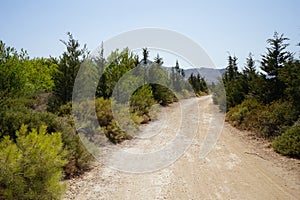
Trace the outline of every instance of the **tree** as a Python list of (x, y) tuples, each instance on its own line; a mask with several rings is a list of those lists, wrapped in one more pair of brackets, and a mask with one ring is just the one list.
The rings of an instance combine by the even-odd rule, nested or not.
[(33, 94), (41, 92), (50, 92), (54, 86), (54, 81), (52, 77), (55, 72), (57, 68), (57, 64), (55, 59), (51, 58), (46, 59), (44, 58), (34, 58), (36, 59), (25, 60), (24, 62), (24, 66), (26, 69), (26, 71), (24, 71), (24, 76), (26, 76), (26, 80), (25, 87), (28, 92), (29, 93)]
[(248, 79), (250, 80), (252, 79), (254, 75), (256, 75), (255, 61), (254, 61), (252, 53), (249, 53), (248, 59), (247, 57), (246, 60), (246, 64), (244, 68), (243, 73), (247, 75)]
[(280, 37), (277, 32), (275, 32), (273, 38), (274, 39), (268, 39), (267, 42), (270, 46), (271, 47), (267, 47), (267, 54), (262, 56), (261, 69), (266, 72), (268, 76), (272, 79), (272, 78), (276, 79), (278, 77), (279, 73), (279, 69), (283, 67), (285, 62), (286, 62), (292, 59), (292, 54), (289, 52), (284, 50), (288, 47), (289, 43), (284, 43), (290, 39), (283, 36), (285, 35), (281, 34)]
[(254, 61), (252, 53), (249, 53), (248, 59), (247, 57), (246, 60), (246, 64), (244, 67), (242, 75), (242, 82), (245, 93), (247, 97), (247, 98), (251, 98), (255, 96), (258, 97), (259, 94), (260, 96), (261, 91), (261, 87), (258, 73), (257, 73), (255, 65), (255, 61)]
[(236, 56), (233, 56), (229, 55), (228, 60), (228, 67), (227, 65), (226, 70), (224, 76), (226, 82), (235, 80), (238, 76), (239, 75), (238, 73), (237, 60), (238, 60)]
[(149, 52), (147, 48), (143, 48), (143, 59), (142, 60), (145, 65), (147, 64), (148, 56), (149, 58)]
[(179, 63), (177, 59), (176, 62), (176, 63), (171, 72), (171, 80), (172, 86), (176, 92), (177, 92), (181, 91), (184, 87), (184, 76), (182, 75), (185, 75), (182, 69), (180, 69)]
[(162, 66), (163, 62), (164, 64), (163, 60), (159, 55), (158, 53), (157, 55), (154, 59), (154, 62), (158, 64), (160, 66)]
[(26, 81), (26, 76), (24, 76), (24, 73), (26, 69), (23, 64), (26, 58), (27, 60), (28, 58), (26, 52), (26, 51), (21, 50), (23, 51), (19, 53), (12, 47), (6, 46), (4, 42), (0, 41), (0, 96), (1, 98), (0, 102), (5, 98), (12, 96), (15, 97), (20, 96), (26, 94), (25, 87)]
[(60, 199), (66, 186), (60, 182), (62, 177), (62, 168), (66, 162), (65, 158), (66, 153), (63, 149), (63, 145), (60, 133), (56, 133), (48, 134), (46, 130), (47, 126), (41, 126), (39, 130), (32, 129), (29, 133), (26, 126), (22, 126), (16, 134), (18, 136), (15, 144), (7, 135), (0, 143), (0, 186), (1, 184), (0, 196), (6, 199)]
[(228, 60), (228, 65), (225, 72), (223, 76), (223, 82), (225, 87), (227, 108), (228, 109), (235, 106), (235, 105), (239, 104), (244, 100), (245, 96), (243, 80), (240, 73), (238, 72), (237, 61), (237, 57), (233, 57), (229, 55)]
[(178, 73), (180, 69), (179, 65), (178, 60), (176, 60), (175, 69)]
[(88, 52), (85, 44), (81, 50), (78, 40), (75, 40), (70, 32), (67, 33), (69, 40), (67, 41), (60, 40), (66, 47), (67, 49), (60, 58), (58, 62), (58, 67), (56, 72), (53, 77), (55, 85), (53, 89), (53, 97), (50, 103), (50, 110), (55, 110), (59, 106), (68, 103), (72, 98), (73, 86), (75, 82), (76, 76), (79, 69), (85, 58), (88, 56)]
[(201, 95), (201, 93), (208, 93), (208, 88), (206, 83), (204, 77), (203, 77), (198, 73), (196, 76), (192, 73), (188, 79), (188, 80), (194, 91), (196, 95)]
[(284, 34), (279, 35), (276, 31), (272, 39), (268, 39), (267, 42), (270, 46), (271, 47), (267, 47), (267, 51), (266, 55), (263, 55), (262, 58), (261, 64), (261, 68), (267, 75), (268, 76), (264, 75), (266, 82), (264, 88), (267, 93), (266, 97), (266, 103), (279, 99), (283, 93), (285, 89), (284, 83), (279, 79), (280, 74), (280, 70), (283, 68), (285, 63), (292, 60), (293, 56), (290, 52), (286, 51), (287, 46), (289, 45), (286, 41), (290, 40), (282, 35)]
[[(99, 84), (97, 90), (96, 96), (98, 97), (102, 97), (106, 99), (110, 98), (112, 95), (114, 89), (120, 78), (126, 73), (135, 67), (136, 67), (136, 62), (137, 57), (132, 53), (130, 52), (128, 48), (124, 48), (120, 53), (118, 49), (112, 52), (107, 59), (105, 63), (104, 71), (99, 81)], [(119, 91), (117, 87), (115, 91)]]
[(285, 62), (284, 68), (279, 69), (279, 74), (280, 74), (279, 79), (283, 84), (284, 82), (285, 89), (283, 92), (284, 99), (292, 103), (297, 109), (299, 113), (300, 111), (300, 61), (298, 60), (293, 60), (295, 61), (290, 61), (286, 63)]

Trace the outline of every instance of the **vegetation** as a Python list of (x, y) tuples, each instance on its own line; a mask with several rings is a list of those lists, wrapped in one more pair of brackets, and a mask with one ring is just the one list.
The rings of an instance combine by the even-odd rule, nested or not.
[[(8, 47), (0, 40), (0, 171), (0, 199), (59, 199), (64, 191), (65, 185), (60, 182), (62, 178), (68, 178), (79, 175), (89, 168), (92, 157), (82, 144), (80, 136), (81, 131), (89, 132), (90, 125), (100, 124), (100, 128), (92, 131), (104, 133), (87, 138), (88, 142), (99, 144), (105, 142), (118, 143), (134, 137), (126, 129), (135, 131), (140, 123), (148, 123), (152, 118), (149, 111), (153, 105), (158, 104), (165, 106), (181, 98), (192, 96), (191, 84), (195, 92), (199, 95), (207, 92), (206, 82), (200, 75), (190, 77), (189, 82), (185, 78), (184, 70), (180, 69), (178, 61), (169, 71), (163, 67), (163, 59), (158, 55), (154, 58), (154, 62), (149, 60), (149, 50), (144, 47), (142, 59), (130, 52), (128, 48), (113, 51), (107, 58), (103, 57), (103, 44), (98, 56), (91, 58), (85, 44), (83, 48), (71, 33), (67, 33), (68, 41), (61, 40), (67, 49), (59, 58), (30, 58), (25, 50), (18, 51), (12, 47)], [(96, 86), (95, 99), (80, 99), (80, 102), (72, 105), (72, 95), (85, 94), (90, 90), (89, 86), (98, 76), (102, 75)], [(76, 105), (81, 110), (84, 117), (88, 117), (80, 129), (76, 131), (72, 110)], [(89, 77), (82, 81), (84, 85), (77, 91), (73, 91), (75, 81), (81, 66), (88, 70), (86, 72)], [(124, 123), (123, 128), (113, 114), (112, 105), (114, 105), (120, 121)], [(118, 84), (121, 77), (131, 74), (122, 84)], [(125, 114), (124, 105), (129, 107), (130, 117)], [(90, 107), (95, 108), (96, 113), (86, 109)], [(128, 121), (134, 121), (133, 126)]]
[(47, 126), (41, 126), (39, 130), (33, 128), (29, 133), (26, 126), (21, 126), (20, 130), (15, 133), (17, 137), (16, 142), (13, 141), (6, 135), (0, 143), (0, 187), (1, 195), (6, 199), (60, 199), (66, 186), (60, 182), (62, 175), (62, 168), (66, 163), (65, 157), (66, 153), (63, 149), (63, 144), (61, 138), (61, 133), (54, 133), (48, 134), (46, 130)]
[[(219, 84), (213, 87), (214, 101), (223, 111), (227, 111), (226, 120), (237, 128), (251, 130), (257, 133), (257, 135), (265, 138), (274, 139), (273, 146), (276, 151), (283, 154), (295, 157), (299, 157), (299, 130), (298, 126), (293, 126), (299, 118), (300, 110), (299, 102), (300, 98), (300, 63), (299, 59), (295, 58), (293, 53), (286, 50), (288, 46), (287, 42), (289, 39), (275, 32), (273, 38), (267, 40), (268, 45), (266, 54), (262, 56), (260, 64), (260, 74), (256, 69), (254, 60), (252, 54), (250, 53), (242, 72), (238, 71), (237, 62), (237, 57), (228, 56), (228, 65), (222, 79)], [(224, 84), (226, 95), (221, 92), (221, 82)], [(227, 107), (223, 107), (226, 99)]]
[(203, 76), (202, 78), (200, 74), (196, 74), (198, 75), (196, 76), (192, 73), (189, 78), (188, 80), (194, 90), (195, 94), (198, 96), (199, 96), (203, 95), (208, 94), (208, 87)]
[[(89, 168), (92, 157), (83, 145), (74, 124), (72, 113), (72, 106), (78, 106), (84, 117), (88, 117), (82, 125), (81, 130), (88, 132), (91, 124), (101, 126), (97, 129), (92, 131), (104, 133), (91, 136), (87, 139), (95, 144), (108, 141), (115, 144), (134, 137), (127, 130), (134, 130), (142, 123), (147, 123), (153, 118), (150, 114), (151, 107), (157, 104), (166, 106), (183, 98), (208, 94), (208, 87), (204, 78), (199, 73), (186, 77), (177, 60), (174, 67), (167, 69), (163, 65), (163, 60), (158, 53), (153, 62), (149, 60), (149, 52), (148, 48), (143, 48), (143, 58), (141, 59), (127, 48), (113, 51), (107, 58), (103, 57), (103, 45), (97, 58), (90, 58), (89, 53), (85, 45), (81, 49), (79, 42), (75, 40), (71, 33), (67, 33), (68, 41), (60, 40), (66, 47), (66, 51), (58, 58), (30, 58), (25, 50), (18, 51), (0, 41), (0, 194), (0, 198), (11, 199), (60, 199), (65, 187), (59, 180), (81, 174)], [(294, 53), (286, 51), (288, 38), (275, 32), (274, 38), (267, 40), (268, 45), (266, 54), (262, 56), (260, 64), (260, 73), (256, 68), (253, 56), (251, 52), (242, 71), (238, 70), (238, 58), (234, 56), (228, 56), (228, 65), (222, 78), (218, 84), (213, 83), (211, 87), (214, 103), (219, 104), (221, 110), (227, 112), (226, 119), (230, 123), (238, 128), (254, 131), (258, 136), (273, 139), (273, 149), (282, 154), (299, 158), (300, 131), (299, 127), (300, 101), (300, 60), (294, 57)], [(82, 65), (87, 68), (89, 77), (84, 83), (93, 82), (98, 75), (102, 75), (96, 84), (95, 99), (84, 99), (77, 105), (72, 105), (72, 96), (74, 83), (79, 70)], [(78, 93), (86, 92), (90, 89), (83, 86)], [(128, 120), (124, 106), (129, 108), (130, 118)], [(86, 108), (96, 108), (94, 114)], [(114, 116), (112, 108), (118, 115), (118, 120)], [(126, 80), (120, 81), (126, 75)], [(130, 124), (131, 119), (135, 124)]]
[(294, 126), (289, 129), (280, 136), (278, 137), (274, 140), (272, 145), (275, 150), (276, 151), (284, 155), (300, 158), (300, 126)]

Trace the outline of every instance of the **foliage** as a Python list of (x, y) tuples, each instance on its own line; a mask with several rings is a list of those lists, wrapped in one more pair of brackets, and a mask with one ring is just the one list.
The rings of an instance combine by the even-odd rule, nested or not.
[(204, 92), (204, 94), (206, 93), (207, 95), (208, 91), (208, 88), (206, 83), (204, 77), (200, 77), (202, 76), (198, 73), (196, 76), (192, 73), (188, 79), (188, 80), (192, 87), (194, 91), (197, 96), (201, 96)]
[(65, 173), (67, 177), (72, 176), (79, 173), (88, 168), (89, 163), (92, 158), (85, 148), (82, 144), (73, 126), (73, 122), (71, 118), (67, 116), (59, 117), (55, 114), (44, 111), (40, 112), (36, 112), (30, 108), (34, 103), (34, 101), (27, 99), (22, 98), (18, 99), (7, 99), (2, 105), (0, 112), (1, 119), (0, 124), (0, 139), (7, 135), (14, 141), (17, 139), (15, 132), (21, 128), (22, 124), (26, 124), (29, 129), (36, 129), (43, 125), (47, 125), (47, 132), (61, 132), (63, 141), (64, 147), (67, 151), (68, 157), (68, 162), (65, 168)]
[(266, 74), (267, 72), (267, 77), (265, 74), (264, 76), (266, 80), (265, 88), (263, 88), (267, 94), (266, 95), (266, 102), (264, 103), (269, 103), (275, 100), (276, 100), (280, 99), (283, 92), (285, 88), (284, 84), (279, 78), (280, 74), (280, 70), (284, 68), (286, 62), (293, 60), (292, 59), (292, 53), (286, 51), (288, 44), (284, 42), (290, 40), (282, 35), (284, 34), (279, 35), (276, 31), (272, 39), (268, 39), (267, 42), (270, 46), (271, 47), (267, 47), (267, 51), (266, 55), (263, 55), (261, 63), (261, 68)]
[(24, 76), (24, 73), (25, 69), (23, 65), (24, 60), (27, 59), (27, 55), (26, 51), (21, 50), (23, 51), (19, 54), (14, 48), (10, 47), (6, 47), (5, 43), (1, 41), (0, 42), (0, 81), (1, 83), (0, 88), (1, 94), (0, 92), (1, 98), (1, 99), (7, 96), (18, 96), (24, 94), (25, 92), (24, 90), (26, 82), (26, 76)]
[[(127, 133), (124, 132), (117, 124), (114, 118), (111, 108), (111, 101), (103, 98), (99, 98), (95, 100), (95, 104), (97, 119), (100, 125), (102, 130), (108, 139), (113, 143), (118, 143), (123, 141), (124, 140), (130, 139), (133, 137)], [(121, 120), (123, 119), (118, 119)]]
[(184, 70), (182, 69), (180, 69), (179, 63), (177, 60), (174, 68), (173, 66), (171, 69), (171, 72), (169, 76), (170, 76), (169, 78), (170, 86), (175, 92), (180, 93), (183, 89), (187, 89), (186, 86), (188, 84), (185, 80), (184, 78), (185, 76)]
[(7, 47), (1, 40), (0, 42), (0, 83), (1, 81), (0, 90), (0, 94), (1, 98), (12, 97), (28, 96), (33, 95), (40, 92), (50, 92), (54, 84), (52, 76), (56, 69), (56, 65), (53, 59), (35, 58), (37, 59), (29, 59), (27, 52), (22, 49), (19, 54), (15, 49), (11, 47)]
[(78, 71), (83, 61), (87, 56), (88, 53), (85, 45), (81, 50), (80, 45), (78, 41), (74, 39), (72, 34), (67, 32), (69, 38), (68, 42), (61, 40), (61, 42), (65, 45), (67, 49), (59, 60), (57, 65), (57, 69), (53, 76), (54, 82), (53, 95), (49, 102), (49, 106), (48, 107), (50, 111), (55, 111), (58, 107), (71, 101), (73, 88)]
[(95, 100), (95, 107), (98, 121), (101, 127), (102, 126), (108, 126), (113, 119), (113, 114), (111, 108), (111, 101), (103, 98), (102, 97)]
[[(273, 146), (276, 151), (285, 155), (299, 157), (299, 123), (295, 121), (299, 118), (300, 110), (300, 63), (299, 59), (294, 58), (292, 53), (286, 50), (289, 44), (286, 43), (289, 39), (275, 32), (273, 38), (267, 40), (268, 45), (266, 54), (262, 56), (260, 67), (263, 73), (258, 73), (255, 67), (255, 63), (251, 53), (247, 59), (245, 67), (241, 73), (237, 71), (236, 59), (229, 58), (229, 63), (222, 80), (225, 85), (227, 106), (229, 110), (226, 116), (227, 121), (238, 128), (243, 129), (252, 130), (259, 136), (272, 139), (276, 137)], [(222, 87), (221, 83), (212, 86), (214, 103), (222, 104), (224, 97), (218, 88)], [(294, 127), (291, 126), (295, 123)]]
[(228, 65), (225, 72), (223, 76), (223, 80), (226, 93), (226, 97), (227, 109), (228, 109), (235, 106), (236, 105), (240, 104), (245, 98), (244, 86), (243, 77), (242, 77), (240, 72), (238, 72), (237, 62), (238, 58), (230, 56), (228, 58)]
[(174, 102), (178, 101), (177, 97), (175, 95), (171, 90), (166, 87), (162, 85), (156, 84), (151, 84), (151, 85), (153, 92), (153, 96), (154, 98), (160, 105), (165, 106), (166, 106)]
[(55, 72), (56, 72), (57, 66), (56, 60), (52, 58), (48, 59), (40, 58), (35, 58), (37, 59), (25, 60), (23, 64), (26, 71), (23, 72), (27, 79), (26, 78), (25, 89), (26, 91), (35, 94), (35, 93), (44, 92), (50, 92), (54, 86), (54, 81), (52, 77)]
[(283, 82), (285, 86), (284, 94), (284, 98), (286, 101), (290, 101), (299, 112), (300, 110), (300, 62), (299, 60), (294, 60), (286, 63), (285, 62), (284, 68), (280, 69), (279, 72), (279, 80)]
[(272, 144), (273, 147), (277, 152), (282, 154), (285, 155), (293, 157), (300, 158), (300, 126), (294, 126), (290, 128), (284, 133), (280, 136), (276, 138), (275, 139)]
[(148, 61), (149, 53), (148, 49), (146, 48), (141, 49), (143, 50), (143, 57), (142, 61), (144, 65), (146, 65)]
[(151, 107), (151, 106), (155, 104), (155, 101), (153, 95), (151, 86), (147, 84), (138, 89), (132, 96), (130, 101), (131, 111), (133, 113), (137, 113), (137, 115), (141, 116), (145, 115), (149, 115), (149, 111)]
[(260, 112), (258, 118), (259, 125), (256, 129), (256, 130), (261, 136), (266, 137), (272, 137), (277, 136), (281, 134), (290, 126), (295, 122), (298, 117), (299, 113), (295, 110), (290, 102), (284, 101), (286, 102), (278, 101), (265, 106)]
[(111, 142), (115, 144), (118, 143), (119, 143), (125, 140), (132, 139), (133, 137), (122, 130), (120, 129), (115, 120), (112, 120), (109, 124), (109, 125), (103, 128), (104, 133)]
[(131, 53), (130, 52), (128, 48), (124, 48), (120, 53), (118, 49), (117, 50), (112, 52), (105, 63), (104, 73), (102, 75), (99, 81), (98, 88), (97, 86), (96, 96), (98, 97), (102, 97), (106, 99), (109, 99), (112, 95), (115, 86), (121, 77), (127, 72), (136, 67), (136, 60), (137, 58)]
[(17, 137), (16, 144), (6, 136), (0, 143), (0, 184), (2, 195), (7, 199), (60, 199), (65, 188), (64, 184), (60, 183), (62, 176), (62, 167), (66, 164), (65, 155), (65, 151), (63, 151), (63, 144), (61, 138), (61, 133), (54, 133), (48, 134), (46, 130), (46, 126), (41, 126), (39, 130), (33, 128), (29, 133), (26, 126), (22, 126), (19, 131), (16, 132)]
[(72, 118), (68, 116), (64, 116), (66, 117), (57, 117), (51, 122), (53, 123), (49, 123), (51, 126), (53, 131), (58, 131), (62, 133), (62, 139), (64, 146), (64, 148), (67, 152), (67, 157), (68, 161), (64, 167), (65, 177), (67, 178), (75, 176), (81, 174), (85, 171), (90, 168), (90, 164), (93, 159), (92, 155), (89, 153), (83, 144), (74, 127), (74, 123)]
[(230, 109), (226, 116), (226, 120), (230, 122), (232, 125), (242, 129), (252, 130), (256, 132), (259, 136), (266, 137), (272, 137), (277, 136), (281, 134), (290, 126), (294, 123), (298, 116), (298, 113), (294, 109), (290, 102), (286, 102), (278, 101), (268, 105), (262, 106), (261, 103), (254, 99), (250, 99), (243, 101), (243, 103), (236, 106)]
[[(233, 126), (244, 129), (248, 129), (250, 124), (251, 124), (251, 121), (249, 121), (249, 116), (252, 116), (254, 110), (255, 112), (261, 108), (261, 105), (257, 100), (253, 99), (247, 99), (240, 104), (232, 108), (227, 112), (226, 116), (226, 120), (230, 122)], [(256, 120), (258, 119), (253, 119)]]

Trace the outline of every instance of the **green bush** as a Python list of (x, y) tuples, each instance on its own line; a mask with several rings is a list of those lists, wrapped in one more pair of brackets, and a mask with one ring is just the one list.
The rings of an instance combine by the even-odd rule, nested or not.
[[(102, 132), (96, 128), (99, 126), (106, 137), (106, 138), (113, 143), (117, 143), (121, 142), (126, 139), (130, 139), (133, 137), (123, 131), (117, 124), (114, 118), (111, 105), (112, 104), (110, 99), (105, 99), (101, 97), (95, 100), (84, 101), (76, 105), (76, 112), (78, 112), (77, 116), (80, 120), (79, 121), (81, 130), (85, 135), (86, 139), (90, 142), (94, 143), (99, 144), (103, 143), (103, 139), (101, 135), (95, 134), (88, 134), (93, 132)], [(119, 112), (120, 120), (124, 120), (125, 126), (129, 120), (130, 120), (127, 115), (125, 117), (124, 112), (120, 112), (121, 110), (123, 108), (116, 104), (116, 108), (115, 112)], [(96, 113), (93, 112), (94, 106)], [(94, 129), (96, 130), (91, 130), (91, 128)]]
[(174, 93), (169, 89), (163, 85), (155, 84), (150, 85), (152, 86), (153, 96), (156, 101), (163, 106), (166, 106), (174, 102), (177, 102), (178, 100)]
[(292, 125), (297, 120), (298, 116), (298, 114), (291, 103), (286, 101), (282, 102), (283, 101), (276, 101), (266, 106), (261, 109), (259, 114), (258, 115), (258, 119), (259, 126), (257, 126), (256, 130), (261, 136), (266, 137), (272, 137), (277, 136), (281, 134), (286, 131), (287, 128)]
[(256, 132), (260, 136), (267, 138), (277, 136), (281, 134), (289, 127), (294, 123), (298, 116), (297, 112), (294, 108), (292, 104), (286, 101), (285, 102), (279, 101), (274, 102), (268, 105), (263, 106), (257, 101), (253, 99), (248, 99), (242, 103), (230, 109), (226, 116), (226, 120), (231, 124), (236, 127), (242, 129), (250, 130)]
[(68, 103), (61, 106), (59, 108), (56, 114), (59, 116), (67, 116), (72, 115), (72, 104), (73, 103), (69, 102)]
[(66, 162), (65, 157), (66, 153), (63, 149), (63, 145), (61, 137), (61, 133), (54, 133), (48, 134), (46, 130), (46, 126), (41, 126), (39, 130), (33, 129), (29, 132), (27, 130), (27, 126), (22, 126), (19, 131), (16, 132), (17, 137), (16, 144), (6, 135), (0, 144), (0, 191), (4, 194), (0, 194), (2, 196), (6, 199), (60, 199), (66, 186), (60, 182), (63, 174), (62, 169)]
[(1, 119), (0, 124), (0, 139), (7, 135), (9, 135), (11, 139), (16, 140), (16, 131), (19, 130), (22, 124), (26, 124), (29, 129), (39, 128), (43, 125), (47, 125), (47, 132), (61, 132), (62, 136), (62, 140), (64, 145), (64, 149), (66, 149), (68, 154), (68, 162), (65, 167), (65, 173), (66, 177), (72, 176), (82, 172), (87, 169), (92, 158), (81, 142), (79, 136), (78, 136), (74, 127), (73, 120), (70, 116), (60, 117), (52, 113), (44, 111), (40, 112), (36, 112), (30, 108), (32, 104), (32, 100), (20, 99), (16, 99), (12, 100), (10, 99), (5, 102), (0, 110)]
[(153, 97), (152, 90), (150, 85), (144, 85), (135, 92), (132, 96), (130, 100), (131, 113), (136, 113), (138, 117), (139, 116), (147, 115), (149, 118), (149, 111), (151, 107), (151, 106), (155, 104), (155, 101)]
[(115, 120), (112, 120), (108, 126), (104, 127), (103, 128), (104, 133), (109, 140), (110, 141), (115, 144), (118, 143), (123, 142), (121, 141), (132, 139), (133, 137), (120, 129)]
[(249, 120), (245, 120), (245, 119), (250, 117), (248, 116), (253, 114), (253, 110), (258, 109), (262, 106), (260, 104), (257, 100), (253, 99), (249, 99), (242, 102), (242, 103), (232, 108), (227, 112), (226, 116), (226, 120), (229, 121), (230, 124), (239, 128), (246, 129), (249, 127)]
[(108, 126), (113, 119), (113, 114), (111, 108), (111, 101), (109, 99), (105, 99), (101, 97), (95, 100), (95, 107), (98, 121), (101, 127), (102, 126)]
[(73, 120), (70, 116), (65, 116), (67, 117), (59, 117), (55, 118), (51, 125), (53, 131), (58, 131), (62, 133), (62, 139), (64, 146), (64, 148), (67, 152), (67, 157), (68, 161), (66, 165), (64, 167), (65, 177), (68, 178), (82, 173), (90, 167), (90, 163), (93, 159), (92, 155), (90, 154), (82, 143), (79, 136), (76, 131), (74, 127)]
[(300, 158), (300, 126), (294, 126), (290, 128), (286, 131), (286, 132), (276, 138), (275, 139), (272, 144), (273, 147), (275, 151), (284, 155)]

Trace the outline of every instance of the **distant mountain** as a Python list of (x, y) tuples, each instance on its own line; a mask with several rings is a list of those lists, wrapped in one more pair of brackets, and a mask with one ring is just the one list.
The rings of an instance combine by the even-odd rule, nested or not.
[(225, 69), (221, 69), (207, 68), (193, 68), (191, 69), (185, 69), (185, 77), (187, 78), (193, 73), (195, 75), (199, 74), (198, 73), (202, 76), (205, 77), (206, 82), (209, 83), (215, 82), (215, 84), (218, 80), (219, 77), (220, 79), (225, 71)]
[[(221, 78), (226, 69), (225, 68), (221, 69), (208, 68), (202, 67), (203, 68), (198, 68), (184, 69), (185, 74), (185, 78), (188, 79), (192, 73), (195, 75), (199, 74), (198, 73), (203, 77), (204, 77), (206, 82), (209, 83), (216, 82), (214, 83), (218, 82), (218, 78)], [(171, 68), (173, 67), (162, 66), (162, 68), (166, 69), (169, 72), (167, 73), (171, 73)], [(150, 64), (154, 62), (150, 60), (149, 60), (146, 61), (147, 65), (152, 65)], [(144, 61), (142, 60), (141, 59), (140, 64), (144, 64)]]

